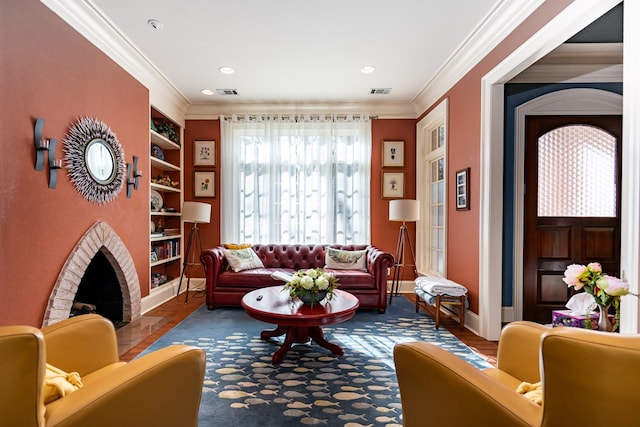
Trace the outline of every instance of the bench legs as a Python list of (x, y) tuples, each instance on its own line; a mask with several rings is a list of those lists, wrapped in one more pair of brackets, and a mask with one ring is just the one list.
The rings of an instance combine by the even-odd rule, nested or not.
[[(458, 320), (460, 325), (460, 329), (464, 329), (465, 304), (466, 294), (459, 297), (442, 297), (442, 295), (436, 295), (435, 310), (435, 321), (436, 329), (439, 329), (440, 320), (441, 316), (446, 317), (454, 317), (454, 315), (441, 315), (441, 305), (450, 306), (459, 306), (459, 311)], [(424, 303), (426, 309), (427, 303), (416, 295), (416, 313), (418, 313), (420, 304)]]

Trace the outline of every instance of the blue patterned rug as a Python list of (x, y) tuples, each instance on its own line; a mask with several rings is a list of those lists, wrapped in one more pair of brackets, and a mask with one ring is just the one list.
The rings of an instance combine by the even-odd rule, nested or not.
[(339, 357), (312, 342), (294, 346), (279, 365), (272, 365), (271, 356), (283, 339), (264, 341), (260, 339), (260, 331), (276, 327), (253, 319), (240, 308), (218, 308), (210, 312), (204, 305), (153, 344), (143, 354), (174, 343), (183, 343), (203, 348), (207, 354), (207, 366), (199, 417), (199, 426), (291, 426), (310, 425), (356, 427), (361, 426), (378, 426), (393, 427), (402, 425), (401, 405), (392, 355), (394, 344), (417, 340), (435, 343), (478, 367), (484, 368), (492, 366), (445, 329), (436, 330), (433, 319), (423, 313), (415, 313), (414, 305), (405, 298), (396, 298), (383, 315), (371, 310), (360, 310), (350, 321), (323, 327), (325, 338), (343, 347), (345, 354)]

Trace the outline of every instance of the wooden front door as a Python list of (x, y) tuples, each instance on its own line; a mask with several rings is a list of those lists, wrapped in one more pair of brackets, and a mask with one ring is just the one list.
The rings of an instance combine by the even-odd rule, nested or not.
[(523, 319), (550, 324), (552, 310), (565, 309), (566, 302), (573, 293), (561, 279), (568, 264), (577, 263), (601, 262), (604, 272), (614, 275), (620, 274), (620, 188), (621, 116), (529, 116), (526, 120), (525, 169), (523, 292)]

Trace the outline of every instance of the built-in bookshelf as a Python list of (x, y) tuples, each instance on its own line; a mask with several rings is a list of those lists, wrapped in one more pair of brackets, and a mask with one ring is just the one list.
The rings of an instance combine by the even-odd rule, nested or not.
[(184, 199), (182, 194), (183, 182), (182, 166), (183, 162), (182, 128), (156, 109), (151, 106), (150, 125), (150, 274), (150, 292), (153, 293), (160, 288), (176, 283), (179, 279), (182, 265), (183, 237), (181, 225), (181, 207)]

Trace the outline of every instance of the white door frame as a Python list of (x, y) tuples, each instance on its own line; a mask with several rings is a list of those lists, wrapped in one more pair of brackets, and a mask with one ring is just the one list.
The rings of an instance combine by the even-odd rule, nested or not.
[[(502, 250), (503, 144), (504, 84), (510, 80), (619, 3), (619, 0), (575, 0), (553, 19), (509, 56), (483, 77), (481, 87), (481, 139), (480, 202), (479, 335), (490, 340), (498, 340), (502, 325)], [(623, 163), (621, 228), (622, 232), (621, 268), (633, 291), (637, 292), (640, 257), (640, 207), (637, 202), (637, 196), (640, 192), (640, 85), (637, 77), (640, 73), (640, 27), (630, 19), (640, 12), (640, 2), (626, 2), (625, 7), (624, 75), (625, 79), (623, 107)], [(624, 298), (620, 332), (638, 331), (638, 303)]]
[(515, 150), (514, 154), (515, 168), (514, 197), (514, 213), (513, 294), (513, 319), (509, 319), (505, 315), (503, 321), (522, 320), (523, 312), (523, 284), (524, 224), (524, 186), (525, 164), (525, 127), (526, 115), (622, 115), (623, 99), (622, 95), (598, 89), (582, 88), (572, 88), (548, 93), (522, 104), (516, 108), (515, 139)]

